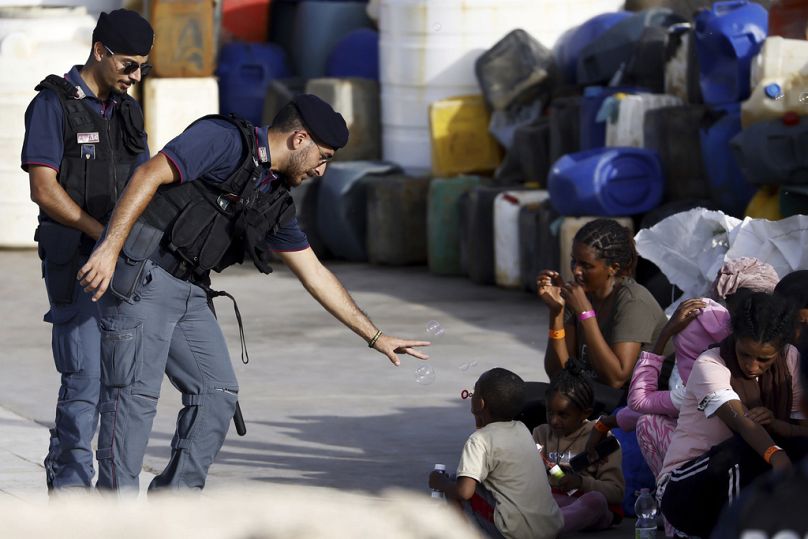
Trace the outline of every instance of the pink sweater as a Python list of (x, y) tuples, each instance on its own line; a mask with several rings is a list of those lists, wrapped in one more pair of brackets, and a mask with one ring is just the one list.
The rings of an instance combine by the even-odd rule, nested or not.
[(679, 416), (679, 411), (671, 400), (670, 391), (664, 390), (658, 390), (658, 379), (664, 357), (648, 352), (642, 351), (634, 369), (628, 395), (628, 405), (632, 410), (641, 414), (657, 414), (675, 417)]

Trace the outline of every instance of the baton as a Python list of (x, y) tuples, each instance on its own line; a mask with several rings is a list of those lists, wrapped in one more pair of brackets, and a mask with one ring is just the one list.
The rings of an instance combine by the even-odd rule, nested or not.
[(237, 434), (240, 436), (245, 436), (246, 432), (246, 427), (241, 410), (240, 405), (237, 400), (235, 411), (233, 416), (233, 420), (236, 430)]

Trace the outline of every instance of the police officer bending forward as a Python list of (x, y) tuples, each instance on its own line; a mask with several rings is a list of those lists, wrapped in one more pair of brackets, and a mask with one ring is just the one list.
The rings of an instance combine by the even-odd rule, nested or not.
[(97, 407), (100, 388), (99, 331), (97, 323), (98, 310), (75, 281), (75, 273), (86, 261), (132, 171), (149, 158), (140, 107), (125, 91), (140, 80), (149, 68), (145, 62), (153, 44), (154, 34), (148, 22), (131, 10), (117, 10), (101, 14), (93, 32), (90, 56), (84, 66), (74, 66), (65, 76), (50, 75), (37, 86), (38, 93), (25, 113), (26, 132), (22, 152), (22, 168), (28, 172), (32, 199), (40, 208), (40, 224), (36, 233), (50, 308), (44, 319), (52, 324), (53, 355), (61, 380), (54, 427), (51, 431), (50, 447), (44, 462), (48, 488), (90, 487), (94, 472), (91, 442), (98, 423)]
[(164, 371), (182, 394), (183, 408), (179, 413), (170, 462), (149, 488), (203, 488), (209, 467), (223, 442), (236, 405), (238, 386), (222, 332), (208, 306), (208, 273), (242, 261), (246, 252), (260, 271), (270, 272), (266, 255), (273, 249), (315, 299), (339, 320), (398, 366), (400, 352), (426, 360), (427, 356), (414, 348), (430, 344), (383, 335), (359, 308), (335, 276), (318, 261), (298, 226), (289, 190), (310, 177), (321, 176), (334, 153), (347, 143), (348, 133), (343, 117), (314, 95), (300, 95), (282, 109), (269, 127), (255, 128), (245, 121), (213, 115), (196, 121), (135, 173), (114, 211), (106, 235), (78, 274), (81, 283), (100, 305), (102, 371), (101, 422), (97, 456), (99, 463), (98, 487), (111, 489), (136, 488)]

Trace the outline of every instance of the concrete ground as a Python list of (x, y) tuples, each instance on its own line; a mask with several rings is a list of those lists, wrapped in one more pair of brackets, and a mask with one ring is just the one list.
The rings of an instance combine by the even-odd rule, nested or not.
[[(328, 263), (360, 305), (387, 334), (423, 339), (429, 321), (438, 321), (446, 333), (433, 339), (428, 363), (405, 357), (398, 369), (326, 313), (281, 264), (269, 278), (246, 266), (214, 276), (214, 288), (231, 292), (239, 301), (251, 362), (242, 365), (237, 326), (229, 299), (215, 300), (241, 385), (240, 400), (247, 424), (247, 436), (238, 438), (233, 429), (209, 474), (208, 487), (215, 488), (237, 484), (290, 485), (358, 492), (375, 498), (391, 487), (427, 494), (426, 477), (436, 462), (455, 468), (462, 444), (474, 427), (468, 403), (460, 399), (461, 389), (470, 389), (481, 372), (496, 366), (510, 368), (528, 380), (546, 380), (541, 361), (546, 343), (547, 312), (530, 293), (474, 285), (466, 279), (434, 276), (423, 267), (381, 268), (362, 264)], [(0, 251), (0, 295), (4, 313), (0, 333), (2, 375), (0, 382), (0, 502), (16, 498), (35, 504), (47, 499), (41, 462), (47, 447), (47, 426), (52, 425), (58, 382), (50, 351), (50, 326), (41, 320), (48, 307), (35, 251)], [(144, 464), (144, 482), (165, 465), (180, 399), (177, 391), (166, 382)], [(428, 364), (436, 374), (433, 384), (417, 383), (415, 369)], [(597, 537), (628, 537), (633, 533), (631, 519), (617, 529)]]

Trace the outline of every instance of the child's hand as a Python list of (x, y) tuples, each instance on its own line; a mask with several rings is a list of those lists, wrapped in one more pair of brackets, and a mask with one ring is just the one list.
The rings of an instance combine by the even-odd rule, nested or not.
[(571, 468), (565, 466), (562, 468), (565, 474), (563, 478), (557, 479), (552, 476), (549, 477), (550, 485), (555, 488), (564, 491), (569, 491), (582, 488), (582, 477), (579, 475), (574, 473)]

